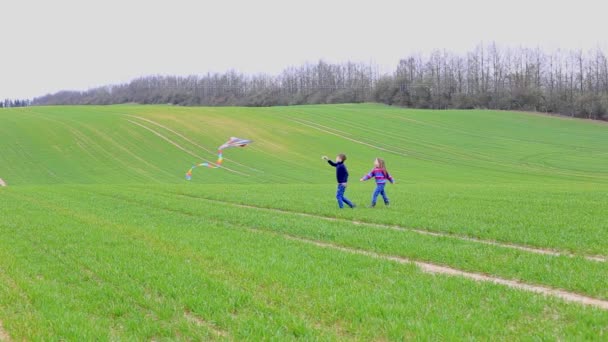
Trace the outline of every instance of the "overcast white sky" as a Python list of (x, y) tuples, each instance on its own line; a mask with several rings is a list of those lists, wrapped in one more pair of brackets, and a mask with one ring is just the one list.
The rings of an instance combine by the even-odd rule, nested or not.
[(399, 59), (415, 52), (427, 52), (440, 47), (460, 53), (471, 50), (479, 43), (494, 41), (504, 47), (526, 46), (543, 48), (549, 51), (556, 49), (591, 49), (600, 46), (605, 52), (608, 45), (607, 2), (603, 0), (560, 1), (556, 0), (436, 0), (396, 1), (388, 0), (346, 1), (314, 0), (302, 1), (272, 0), (230, 1), (176, 0), (170, 1), (88, 0), (1, 0), (0, 9), (0, 98), (29, 98), (64, 89), (84, 90), (96, 86), (126, 82), (136, 77), (153, 74), (186, 75), (233, 69), (248, 73), (277, 73), (286, 67), (323, 59), (329, 62), (356, 61), (377, 63), (386, 71), (393, 70)]

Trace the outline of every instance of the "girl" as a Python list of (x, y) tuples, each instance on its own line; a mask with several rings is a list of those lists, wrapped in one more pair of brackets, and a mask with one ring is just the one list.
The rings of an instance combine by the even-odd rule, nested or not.
[(385, 205), (388, 206), (389, 204), (389, 200), (386, 194), (384, 189), (387, 179), (392, 183), (394, 183), (394, 180), (391, 176), (386, 169), (384, 160), (380, 158), (376, 158), (374, 162), (374, 167), (371, 172), (366, 175), (359, 180), (361, 181), (365, 181), (373, 177), (374, 177), (377, 185), (372, 197), (371, 207), (375, 207), (378, 195), (382, 195)]

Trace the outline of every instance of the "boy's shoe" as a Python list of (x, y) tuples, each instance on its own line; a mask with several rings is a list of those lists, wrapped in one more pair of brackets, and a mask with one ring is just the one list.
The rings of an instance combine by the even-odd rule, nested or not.
[(353, 203), (351, 207), (349, 208), (353, 209), (357, 206)]

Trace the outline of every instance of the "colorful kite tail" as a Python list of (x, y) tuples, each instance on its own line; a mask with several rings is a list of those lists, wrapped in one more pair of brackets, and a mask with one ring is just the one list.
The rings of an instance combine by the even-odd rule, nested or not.
[(218, 158), (216, 162), (214, 163), (205, 162), (192, 166), (192, 168), (187, 171), (186, 176), (186, 180), (191, 180), (192, 178), (192, 172), (194, 168), (198, 167), (219, 168), (223, 162), (223, 151), (219, 149), (218, 154)]
[(222, 150), (218, 150), (218, 158), (216, 163), (219, 167), (222, 164), (223, 160), (223, 152)]
[(207, 162), (202, 163), (195, 165), (189, 170), (187, 171), (186, 176), (187, 181), (192, 179), (192, 173), (193, 169), (197, 167), (220, 168), (223, 162), (223, 149), (238, 146), (243, 147), (253, 142), (252, 140), (238, 138), (236, 137), (231, 137), (229, 140), (218, 148), (218, 158), (215, 163)]

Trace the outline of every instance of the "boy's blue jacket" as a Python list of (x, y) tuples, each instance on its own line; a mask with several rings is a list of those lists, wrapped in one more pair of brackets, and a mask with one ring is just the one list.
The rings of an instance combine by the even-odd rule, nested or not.
[(348, 179), (348, 175), (349, 175), (346, 167), (343, 162), (340, 162), (336, 163), (331, 160), (328, 160), (328, 162), (331, 166), (336, 167), (336, 174), (337, 182), (340, 183), (347, 183)]

